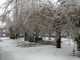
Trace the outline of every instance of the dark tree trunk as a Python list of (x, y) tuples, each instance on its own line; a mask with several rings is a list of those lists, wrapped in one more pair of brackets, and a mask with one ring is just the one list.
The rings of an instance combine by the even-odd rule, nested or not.
[(80, 51), (80, 33), (79, 36), (76, 38), (75, 38), (77, 45), (77, 51)]
[(35, 35), (35, 41), (37, 44), (38, 41), (38, 37), (39, 39), (37, 32)]
[(80, 51), (80, 42), (77, 42), (77, 51)]
[(80, 35), (79, 33), (78, 37), (75, 38), (77, 45), (77, 56), (79, 56), (80, 58)]
[(48, 37), (50, 41), (51, 39), (51, 33), (49, 31), (49, 36)]
[(27, 36), (28, 38), (27, 33), (28, 32), (25, 32), (24, 37), (24, 41), (27, 41)]
[(15, 33), (15, 38), (16, 40), (19, 36), (19, 34)]
[(57, 31), (56, 32), (56, 48), (61, 48), (61, 32)]

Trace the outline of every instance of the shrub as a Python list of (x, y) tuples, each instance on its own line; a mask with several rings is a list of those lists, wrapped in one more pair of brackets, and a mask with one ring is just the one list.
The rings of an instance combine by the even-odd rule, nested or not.
[(34, 42), (34, 38), (31, 36), (29, 36), (27, 37), (29, 42)]
[(15, 39), (15, 33), (14, 32), (10, 32), (9, 37), (11, 39)]

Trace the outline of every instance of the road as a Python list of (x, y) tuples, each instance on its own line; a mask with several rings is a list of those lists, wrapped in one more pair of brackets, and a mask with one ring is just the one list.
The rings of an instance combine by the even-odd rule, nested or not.
[[(4, 49), (2, 49), (2, 46), (7, 45), (5, 43), (3, 43), (3, 40), (6, 40), (6, 39), (2, 39), (0, 38), (0, 60), (15, 60), (14, 57), (12, 56), (12, 53), (8, 51), (5, 51)], [(3, 44), (2, 44), (3, 43)]]
[(5, 52), (1, 50), (3, 49), (0, 49), (0, 60), (14, 60), (12, 56), (9, 52)]

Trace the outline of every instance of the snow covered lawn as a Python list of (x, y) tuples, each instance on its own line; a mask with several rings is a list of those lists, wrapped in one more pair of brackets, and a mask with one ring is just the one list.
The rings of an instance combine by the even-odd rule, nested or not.
[[(28, 47), (24, 47), (18, 46), (18, 44), (23, 43), (24, 46), (23, 38), (22, 40), (22, 38), (17, 40), (12, 40), (8, 38), (0, 38), (0, 60), (80, 60), (80, 58), (79, 57), (71, 56), (73, 48), (74, 48), (74, 44), (71, 39), (68, 39), (62, 38), (62, 48), (61, 49), (57, 49), (55, 46), (51, 45), (38, 45), (29, 47), (28, 45)], [(29, 42), (26, 42), (26, 44), (29, 44)]]

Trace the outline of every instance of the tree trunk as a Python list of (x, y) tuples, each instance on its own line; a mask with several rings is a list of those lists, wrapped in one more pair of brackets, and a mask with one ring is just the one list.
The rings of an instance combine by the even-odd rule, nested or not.
[(80, 33), (79, 36), (76, 38), (75, 38), (77, 45), (77, 51), (80, 51)]
[(15, 38), (16, 40), (19, 36), (19, 34), (17, 33), (15, 33)]
[(28, 38), (27, 33), (28, 32), (25, 32), (24, 37), (24, 41), (27, 41), (27, 36)]
[(49, 40), (51, 40), (51, 34), (50, 32), (48, 36)]
[(39, 39), (37, 32), (35, 35), (35, 41), (37, 44), (38, 41), (38, 37)]
[(76, 38), (75, 38), (77, 45), (77, 56), (79, 56), (80, 58), (80, 33), (79, 36)]
[(77, 42), (77, 51), (80, 51), (80, 42)]
[(61, 32), (60, 31), (56, 31), (56, 48), (61, 48)]

